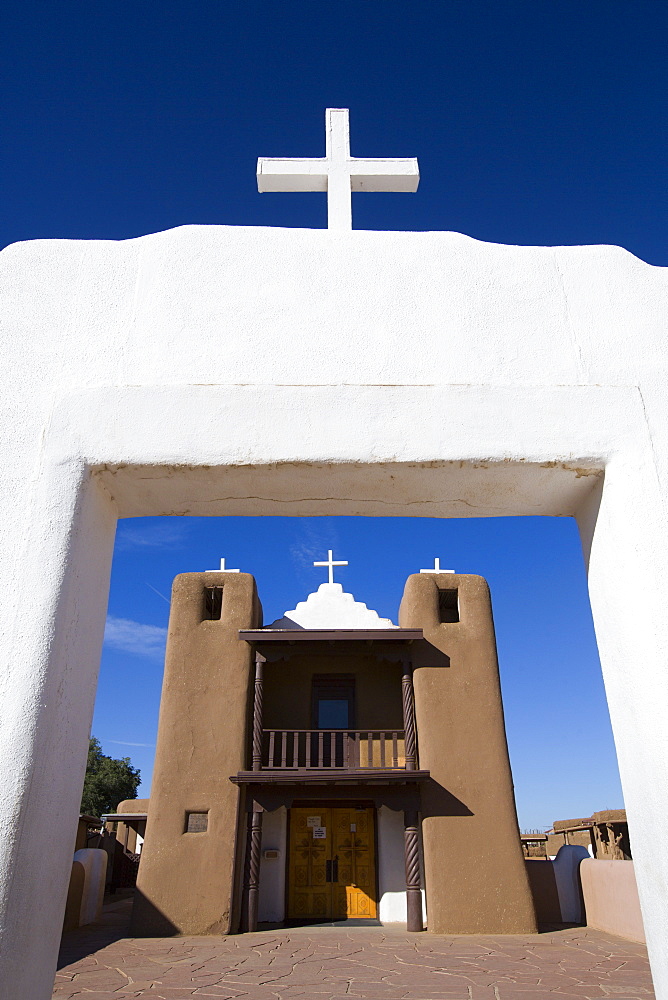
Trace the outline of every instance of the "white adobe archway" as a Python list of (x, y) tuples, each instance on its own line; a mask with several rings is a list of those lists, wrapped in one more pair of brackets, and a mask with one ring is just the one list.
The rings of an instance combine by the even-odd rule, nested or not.
[(1, 470), (4, 483), (2, 649), (0, 866), (1, 922), (0, 996), (18, 1000), (45, 1000), (50, 994), (103, 631), (115, 517), (162, 514), (349, 514), (429, 516), (578, 515), (586, 550), (591, 543), (590, 594), (626, 801), (657, 994), (668, 997), (668, 859), (654, 849), (668, 806), (666, 519), (665, 329), (668, 280), (665, 270), (650, 267), (617, 248), (514, 248), (485, 245), (458, 235), (189, 227), (124, 243), (42, 241), (10, 247), (0, 255), (0, 285), (11, 356), (2, 398), (4, 437)]

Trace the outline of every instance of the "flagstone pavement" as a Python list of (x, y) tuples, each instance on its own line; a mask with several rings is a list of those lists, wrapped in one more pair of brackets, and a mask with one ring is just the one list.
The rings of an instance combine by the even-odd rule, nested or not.
[(228, 937), (126, 938), (127, 906), (114, 912), (105, 914), (100, 923), (64, 935), (53, 1000), (126, 1000), (131, 997), (164, 1000), (199, 997), (251, 1000), (290, 1000), (303, 997), (318, 1000), (529, 1000), (543, 997), (585, 1000), (610, 997), (616, 1000), (651, 1000), (654, 996), (645, 947), (583, 927), (529, 936), (443, 936), (426, 933), (410, 935), (400, 929), (329, 926), (266, 931)]

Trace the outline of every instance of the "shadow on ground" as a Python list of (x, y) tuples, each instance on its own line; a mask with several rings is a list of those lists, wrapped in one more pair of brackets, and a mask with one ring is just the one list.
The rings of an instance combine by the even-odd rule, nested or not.
[(63, 934), (58, 958), (57, 969), (76, 963), (113, 943), (129, 937), (129, 930), (132, 905), (132, 896), (105, 906), (99, 921)]

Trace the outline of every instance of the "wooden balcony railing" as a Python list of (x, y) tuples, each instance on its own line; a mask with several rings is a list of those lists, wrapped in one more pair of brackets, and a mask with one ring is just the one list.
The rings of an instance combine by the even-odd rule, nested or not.
[(404, 769), (406, 765), (404, 730), (276, 730), (263, 730), (261, 770), (292, 769), (296, 770), (321, 769), (357, 770), (362, 769)]

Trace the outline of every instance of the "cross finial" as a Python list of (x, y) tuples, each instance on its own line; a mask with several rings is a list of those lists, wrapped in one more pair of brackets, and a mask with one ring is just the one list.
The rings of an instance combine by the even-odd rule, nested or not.
[(234, 573), (238, 573), (241, 571), (238, 569), (234, 569), (226, 568), (225, 562), (227, 561), (224, 556), (220, 561), (220, 568), (215, 570), (208, 570), (205, 572), (221, 572)]
[(351, 191), (404, 192), (416, 192), (420, 180), (417, 158), (356, 158), (350, 156), (349, 125), (349, 109), (327, 108), (326, 113), (326, 158), (275, 158), (259, 157), (257, 165), (258, 192), (296, 191), (326, 191), (328, 199), (328, 228), (335, 230), (352, 230)]
[(440, 558), (436, 557), (434, 561), (434, 567), (430, 569), (422, 569), (418, 572), (427, 574), (432, 573), (454, 573), (454, 570), (444, 569), (440, 568)]
[(329, 584), (333, 584), (333, 566), (347, 566), (349, 561), (334, 561), (332, 550), (328, 550), (328, 560), (324, 561), (317, 561), (312, 564), (317, 567), (323, 566), (327, 566), (329, 571)]

